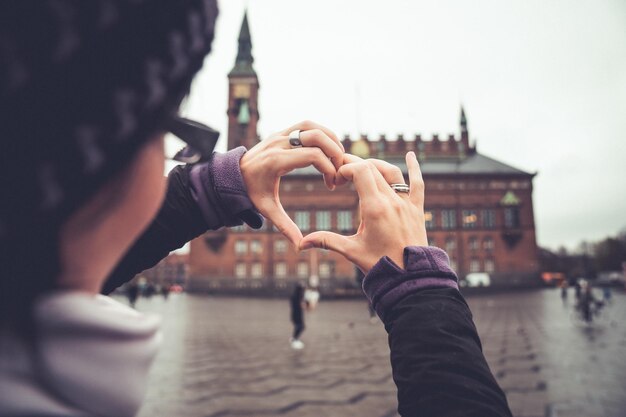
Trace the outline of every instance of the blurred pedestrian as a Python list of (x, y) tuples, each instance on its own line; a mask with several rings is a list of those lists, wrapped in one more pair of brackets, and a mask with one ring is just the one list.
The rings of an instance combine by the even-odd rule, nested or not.
[(299, 350), (304, 348), (304, 344), (300, 339), (300, 337), (305, 328), (304, 319), (304, 314), (305, 302), (304, 298), (305, 288), (301, 283), (297, 283), (294, 288), (294, 290), (290, 298), (291, 321), (292, 321), (294, 327), (292, 336), (290, 340), (292, 349)]
[(162, 285), (161, 290), (161, 295), (163, 296), (164, 300), (167, 300), (169, 296), (171, 288), (171, 285), (166, 283)]
[(304, 299), (307, 311), (314, 311), (317, 306), (319, 302), (320, 296), (319, 289), (314, 286), (307, 286), (304, 293)]
[(138, 284), (136, 282), (132, 282), (127, 285), (126, 292), (127, 297), (129, 302), (129, 305), (133, 308), (134, 308), (140, 292)]
[(568, 286), (567, 279), (566, 281), (565, 279), (561, 281), (559, 285), (560, 289), (560, 293), (563, 305), (567, 305), (568, 293)]
[(609, 304), (612, 302), (612, 290), (610, 284), (611, 283), (606, 283), (603, 287), (603, 298), (606, 303)]
[(574, 289), (575, 287), (575, 296), (577, 301), (579, 301), (581, 297), (582, 289), (582, 281), (584, 281), (584, 280), (580, 278), (575, 280)]

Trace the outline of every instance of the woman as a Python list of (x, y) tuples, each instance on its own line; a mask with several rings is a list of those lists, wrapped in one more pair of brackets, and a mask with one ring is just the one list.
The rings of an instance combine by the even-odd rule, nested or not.
[[(414, 155), (407, 156), (411, 194), (397, 194), (388, 184), (404, 182), (400, 171), (380, 161), (363, 161), (345, 155), (334, 133), (308, 121), (271, 136), (247, 152), (242, 147), (223, 154), (201, 154), (202, 162), (173, 169), (166, 184), (162, 177), (164, 157), (163, 136), (167, 129), (177, 130), (192, 145), (198, 131), (210, 140), (211, 131), (174, 117), (177, 109), (210, 48), (217, 11), (214, 1), (186, 0), (100, 1), (82, 2), (57, 0), (0, 3), (0, 99), (3, 151), (0, 155), (0, 186), (6, 198), (0, 199), (0, 415), (132, 416), (140, 406), (148, 368), (159, 346), (159, 318), (139, 313), (98, 293), (109, 291), (205, 230), (246, 223), (259, 228), (265, 215), (299, 248), (324, 247), (340, 252), (367, 273), (363, 288), (388, 329), (394, 378), (398, 387), (399, 410), (402, 415), (510, 416), (506, 400), (488, 369), (468, 307), (457, 290), (455, 273), (449, 269), (446, 253), (427, 246), (423, 214), (423, 185)], [(322, 172), (329, 188), (352, 180), (360, 196), (362, 223), (356, 236), (346, 237), (320, 232), (304, 237), (282, 209), (277, 194), (279, 177), (293, 169), (313, 164)], [(301, 142), (289, 142), (290, 134)]]
[(305, 329), (304, 318), (304, 309), (305, 299), (304, 301), (305, 287), (301, 283), (297, 283), (294, 288), (294, 290), (290, 298), (290, 304), (291, 320), (294, 326), (292, 337), (290, 341), (292, 349), (299, 350), (304, 348), (304, 343), (300, 340), (300, 336)]
[[(264, 214), (296, 245), (303, 236), (281, 208), (276, 191), (280, 176), (296, 168), (313, 164), (321, 171), (331, 189), (344, 151), (333, 132), (307, 121), (275, 134), (248, 152), (243, 147), (223, 154), (186, 153), (177, 157), (188, 160), (197, 154), (207, 161), (179, 167), (170, 172), (165, 200), (163, 135), (169, 129), (199, 149), (216, 138), (210, 129), (175, 117), (176, 111), (210, 48), (217, 9), (214, 1), (91, 1), (7, 2), (0, 4), (0, 62), (0, 100), (3, 150), (0, 154), (0, 186), (6, 194), (0, 201), (0, 415), (133, 416), (141, 403), (148, 368), (160, 341), (159, 318), (140, 313), (99, 294), (108, 276), (108, 288), (125, 281), (187, 241), (209, 229), (243, 224), (260, 227)], [(301, 147), (291, 147), (286, 134), (300, 130)]]

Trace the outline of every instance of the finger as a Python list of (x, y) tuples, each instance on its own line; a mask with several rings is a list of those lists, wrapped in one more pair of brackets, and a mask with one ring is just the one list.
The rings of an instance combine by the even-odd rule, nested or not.
[(350, 237), (343, 236), (332, 232), (322, 231), (314, 232), (306, 236), (300, 241), (299, 248), (301, 250), (305, 250), (313, 248), (329, 249), (346, 257), (353, 252), (351, 250), (353, 243)]
[(313, 130), (302, 131), (300, 134), (300, 139), (304, 147), (319, 147), (331, 161), (337, 170), (343, 163), (343, 156), (344, 152), (342, 147), (341, 147), (334, 141), (323, 131), (320, 129), (311, 129)]
[(424, 200), (424, 182), (418, 161), (414, 152), (408, 152), (406, 155), (406, 162), (408, 170), (410, 190), (409, 197), (413, 204), (420, 208), (423, 206)]
[(367, 161), (373, 164), (383, 177), (388, 184), (401, 184), (405, 183), (404, 177), (401, 170), (396, 166), (392, 164), (382, 160), (376, 159), (368, 159)]
[(299, 228), (288, 215), (279, 201), (271, 199), (265, 199), (258, 209), (264, 217), (268, 218), (284, 236), (289, 239), (297, 248), (303, 236)]
[(294, 169), (306, 167), (312, 165), (323, 174), (325, 183), (329, 189), (334, 189), (335, 179), (337, 171), (332, 163), (326, 156), (320, 148), (314, 147), (304, 147), (281, 151), (277, 162), (281, 168), (286, 173)]
[(365, 160), (355, 155), (350, 154), (348, 153), (344, 153), (343, 156), (343, 164), (346, 164), (351, 163), (364, 161)]
[(394, 191), (390, 186), (392, 184), (404, 184), (405, 182), (404, 177), (401, 170), (396, 166), (388, 162), (376, 159), (368, 159), (368, 162), (371, 162), (373, 164), (383, 177), (391, 190), (397, 195), (401, 197), (409, 197), (409, 193), (398, 193)]
[(371, 160), (366, 160), (367, 165), (371, 171), (377, 186), (380, 193), (384, 195), (388, 198), (395, 198), (395, 192), (390, 186), (389, 182), (384, 178), (382, 174), (372, 162)]
[[(359, 162), (363, 161), (363, 159), (354, 155), (346, 153), (345, 152), (342, 156), (343, 160), (341, 165), (346, 165), (344, 164)], [(335, 185), (340, 186), (345, 184), (349, 181), (338, 173), (335, 178)]]
[(305, 131), (314, 129), (318, 129), (322, 130), (325, 134), (339, 145), (343, 152), (345, 152), (345, 148), (337, 136), (333, 131), (326, 127), (317, 123), (310, 121), (306, 120), (298, 123), (288, 128), (281, 132), (283, 136), (288, 136), (290, 132), (294, 130), (298, 130)]
[(343, 178), (343, 180), (353, 182), (359, 198), (363, 202), (370, 201), (376, 198), (379, 193), (379, 188), (374, 177), (373, 172), (369, 165), (366, 161), (344, 164), (337, 172), (338, 176)]

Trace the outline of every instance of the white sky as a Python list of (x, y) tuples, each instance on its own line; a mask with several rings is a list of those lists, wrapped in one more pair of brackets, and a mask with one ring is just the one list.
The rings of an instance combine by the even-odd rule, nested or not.
[(539, 245), (554, 247), (563, 244), (573, 248), (581, 239), (595, 240), (615, 233), (626, 226), (626, 2), (622, 0), (426, 0), (327, 0), (305, 1), (283, 0), (222, 0), (213, 52), (195, 82), (183, 112), (222, 131), (218, 150), (226, 147), (227, 74), (233, 65), (244, 7), (248, 7), (256, 70), (260, 80), (260, 133), (262, 137), (303, 119), (313, 119), (335, 130), (339, 135), (365, 133), (377, 138), (378, 133), (432, 136), (458, 132), (459, 104), (465, 104), (471, 139), (478, 139), (478, 151), (530, 172), (536, 172), (534, 201)]

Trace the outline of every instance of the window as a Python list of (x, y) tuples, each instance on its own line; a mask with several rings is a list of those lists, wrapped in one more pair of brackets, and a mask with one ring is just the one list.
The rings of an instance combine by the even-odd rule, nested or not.
[(257, 279), (261, 278), (263, 274), (263, 268), (262, 263), (258, 262), (256, 262), (251, 265), (251, 277)]
[(434, 237), (429, 237), (428, 240), (428, 245), (431, 246), (436, 246), (436, 241)]
[(316, 229), (319, 230), (330, 230), (331, 228), (331, 215), (329, 211), (318, 211), (316, 214)]
[(487, 259), (484, 261), (485, 271), (485, 272), (490, 273), (494, 272), (495, 270), (495, 265), (493, 260), (491, 259)]
[(429, 230), (434, 228), (435, 226), (434, 215), (433, 211), (425, 211), (424, 215), (425, 217), (425, 221), (426, 229)]
[(447, 237), (445, 243), (445, 249), (447, 253), (453, 252), (456, 248), (456, 238), (455, 238), (451, 236), (449, 237)]
[(277, 262), (275, 266), (275, 277), (278, 278), (286, 278), (287, 274), (287, 264), (284, 262)]
[(478, 218), (476, 210), (463, 210), (462, 213), (463, 228), (475, 228), (477, 225)]
[(486, 228), (494, 228), (495, 226), (495, 210), (491, 209), (485, 209), (483, 210), (482, 211), (482, 219), (483, 227)]
[(310, 213), (307, 211), (296, 211), (295, 214), (295, 222), (298, 227), (301, 231), (308, 231), (310, 228)]
[(352, 220), (352, 212), (350, 211), (343, 210), (338, 212), (337, 216), (338, 226), (338, 230), (343, 232), (347, 231), (351, 231), (353, 229)]
[(258, 254), (262, 253), (262, 245), (260, 240), (252, 240), (250, 243), (250, 252), (254, 254)]
[(299, 262), (297, 265), (297, 274), (298, 278), (308, 278), (309, 274), (309, 266), (307, 262)]
[(479, 242), (477, 238), (475, 237), (470, 237), (469, 240), (469, 249), (473, 251), (475, 251), (479, 249)]
[(480, 261), (477, 259), (472, 259), (470, 263), (470, 272), (480, 272)]
[(510, 228), (516, 228), (520, 227), (520, 219), (519, 208), (515, 207), (509, 207), (504, 209), (504, 219), (505, 227)]
[(246, 276), (246, 264), (242, 262), (238, 262), (240, 263), (236, 263), (235, 268), (235, 277), (238, 278), (245, 278)]
[(485, 237), (483, 241), (483, 249), (486, 251), (492, 251), (494, 248), (494, 242), (493, 238), (489, 237)]
[(324, 261), (319, 264), (319, 277), (322, 278), (331, 278), (334, 274), (334, 266), (335, 266), (333, 261)]
[(274, 251), (277, 253), (282, 253), (286, 252), (287, 248), (287, 241), (283, 239), (279, 239), (274, 242)]
[(447, 209), (449, 210), (442, 210), (442, 228), (447, 229), (455, 229), (456, 227), (456, 210), (452, 209)]
[(235, 253), (238, 255), (242, 255), (247, 253), (247, 242), (244, 240), (236, 240), (235, 243)]

